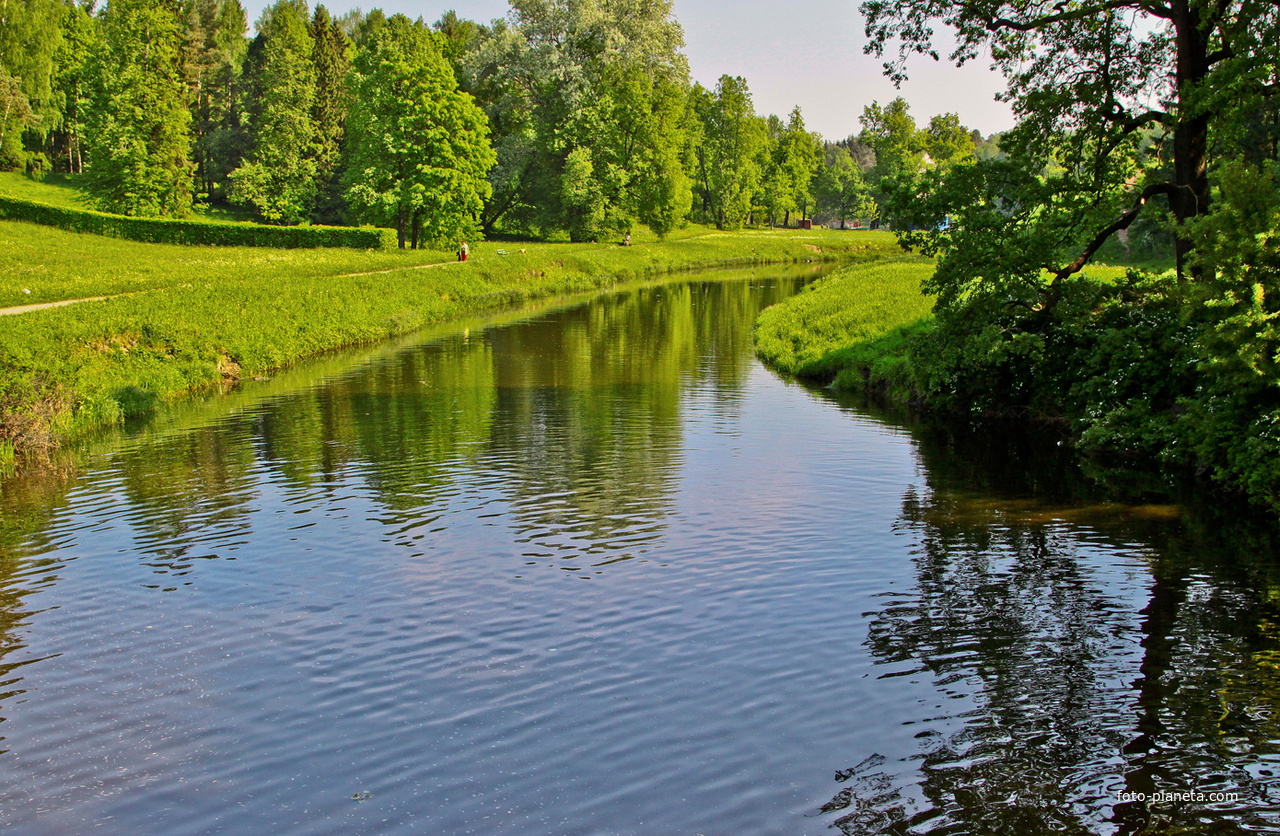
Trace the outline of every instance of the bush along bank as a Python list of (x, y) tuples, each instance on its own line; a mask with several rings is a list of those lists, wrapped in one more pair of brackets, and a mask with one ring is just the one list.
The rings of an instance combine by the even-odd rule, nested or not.
[[(265, 283), (254, 272), (207, 281), (194, 280), (97, 301), (0, 318), (0, 461), (33, 457), (86, 431), (148, 413), (163, 402), (197, 388), (271, 372), (297, 360), (335, 348), (378, 341), (434, 323), (556, 295), (595, 290), (624, 281), (701, 268), (838, 259), (878, 258), (897, 247), (888, 236), (788, 232), (694, 233), (683, 239), (647, 242), (630, 247), (567, 244), (479, 245), (470, 261), (341, 275), (314, 275), (299, 261), (297, 273), (277, 272)], [(200, 258), (199, 248), (166, 257)]]
[(1103, 274), (1078, 276), (1064, 284), (1060, 301), (1050, 310), (1009, 303), (1009, 299), (975, 294), (893, 328), (888, 318), (871, 315), (827, 333), (809, 312), (851, 305), (861, 268), (851, 267), (763, 314), (757, 324), (760, 355), (784, 370), (833, 382), (837, 388), (869, 390), (927, 411), (979, 419), (1010, 418), (1057, 425), (1082, 452), (1131, 465), (1155, 464), (1170, 475), (1193, 473), (1276, 514), (1280, 510), (1280, 333), (1274, 328), (1280, 299), (1280, 258), (1264, 239), (1242, 254), (1239, 235), (1227, 231), (1245, 221), (1225, 217), (1228, 207), (1220, 209), (1223, 249), (1205, 248), (1200, 257), (1207, 279), (1179, 281), (1173, 271), (1157, 275), (1131, 270), (1119, 279)]
[(47, 225), (71, 232), (93, 234), (142, 242), (190, 245), (302, 248), (339, 247), (380, 250), (393, 249), (398, 246), (396, 231), (369, 227), (292, 226), (286, 227), (249, 223), (237, 223), (126, 216), (52, 205), (0, 195), (0, 218)]

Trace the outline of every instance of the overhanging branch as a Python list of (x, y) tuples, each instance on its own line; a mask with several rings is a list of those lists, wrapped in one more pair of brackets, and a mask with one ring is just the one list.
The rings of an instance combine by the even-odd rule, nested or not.
[[(1067, 10), (1026, 20), (1018, 20), (1001, 17), (994, 17), (977, 11), (974, 16), (983, 21), (985, 28), (993, 32), (1003, 29), (1025, 32), (1037, 31), (1056, 23), (1086, 19), (1102, 12), (1125, 8), (1137, 8), (1157, 16), (1165, 17), (1164, 7), (1159, 4), (1146, 3), (1135, 0), (1110, 0), (1112, 1)], [(1054, 8), (1062, 9), (1062, 3)]]
[(1071, 263), (1054, 271), (1054, 277), (1050, 284), (1048, 293), (1040, 309), (1041, 314), (1046, 314), (1054, 308), (1061, 298), (1062, 292), (1062, 284), (1068, 277), (1082, 269), (1102, 245), (1114, 234), (1129, 227), (1138, 217), (1147, 201), (1156, 195), (1161, 194), (1171, 197), (1177, 192), (1177, 188), (1173, 183), (1164, 182), (1147, 186), (1140, 194), (1132, 207), (1109, 225), (1097, 233), (1078, 257)]

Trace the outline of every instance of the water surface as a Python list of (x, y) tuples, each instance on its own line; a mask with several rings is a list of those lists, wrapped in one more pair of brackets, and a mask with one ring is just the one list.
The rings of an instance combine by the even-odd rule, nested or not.
[[(508, 324), (439, 334), (313, 384), (239, 400), (231, 412), (102, 445), (74, 465), (5, 483), (0, 551), (0, 819), (15, 833), (777, 834), (1266, 832), (1280, 827), (1280, 616), (1274, 540), (1270, 528), (1133, 490), (1110, 492), (1054, 447), (993, 433), (959, 434), (902, 424), (862, 405), (785, 381), (753, 360), (749, 332), (757, 311), (798, 291), (806, 276), (759, 271), (634, 288)], [(1123, 793), (1229, 792), (1232, 800), (1125, 802)]]

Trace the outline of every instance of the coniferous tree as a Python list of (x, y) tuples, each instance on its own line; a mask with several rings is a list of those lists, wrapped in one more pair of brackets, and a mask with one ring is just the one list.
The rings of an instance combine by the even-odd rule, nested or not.
[(303, 0), (281, 0), (267, 10), (259, 24), (261, 48), (260, 65), (256, 67), (256, 107), (251, 124), (252, 150), (238, 169), (230, 175), (234, 201), (252, 206), (263, 220), (275, 223), (298, 223), (310, 217), (317, 191), (316, 125), (312, 117), (316, 96), (316, 76), (311, 36)]
[(316, 94), (311, 116), (316, 128), (315, 151), (317, 170), (317, 195), (315, 219), (323, 223), (338, 223), (343, 219), (344, 203), (341, 192), (339, 165), (344, 134), (344, 126), (348, 104), (346, 80), (350, 67), (350, 42), (322, 4), (314, 10), (311, 25), (311, 33), (313, 41), (313, 60), (316, 78)]
[(188, 91), (182, 72), (183, 40), (180, 11), (176, 0), (111, 0), (103, 19), (100, 41), (89, 70), (92, 86), (87, 128), (94, 141), (89, 148), (86, 185), (94, 202), (103, 210), (133, 215), (186, 215), (192, 204), (192, 165), (190, 159)]
[(193, 146), (197, 191), (207, 199), (225, 196), (227, 177), (233, 168), (228, 168), (224, 162), (223, 133), (234, 121), (235, 88), (246, 54), (247, 44), (244, 34), (246, 15), (240, 0), (192, 0), (187, 7), (187, 79), (191, 89), (193, 120)]

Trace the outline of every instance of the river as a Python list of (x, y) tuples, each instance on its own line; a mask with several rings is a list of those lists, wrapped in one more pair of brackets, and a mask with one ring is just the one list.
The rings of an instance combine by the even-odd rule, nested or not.
[(332, 362), (192, 407), (192, 414), (100, 440), (58, 466), (5, 481), (0, 529), (0, 819), (8, 833), (271, 834), (782, 834), (1274, 832), (1280, 825), (1280, 554), (1271, 527), (1088, 470), (1054, 444), (1005, 432), (932, 428), (779, 377), (753, 359), (750, 328), (758, 311), (800, 290), (810, 273), (761, 269), (629, 288), (496, 322), (444, 329), (336, 370)]

